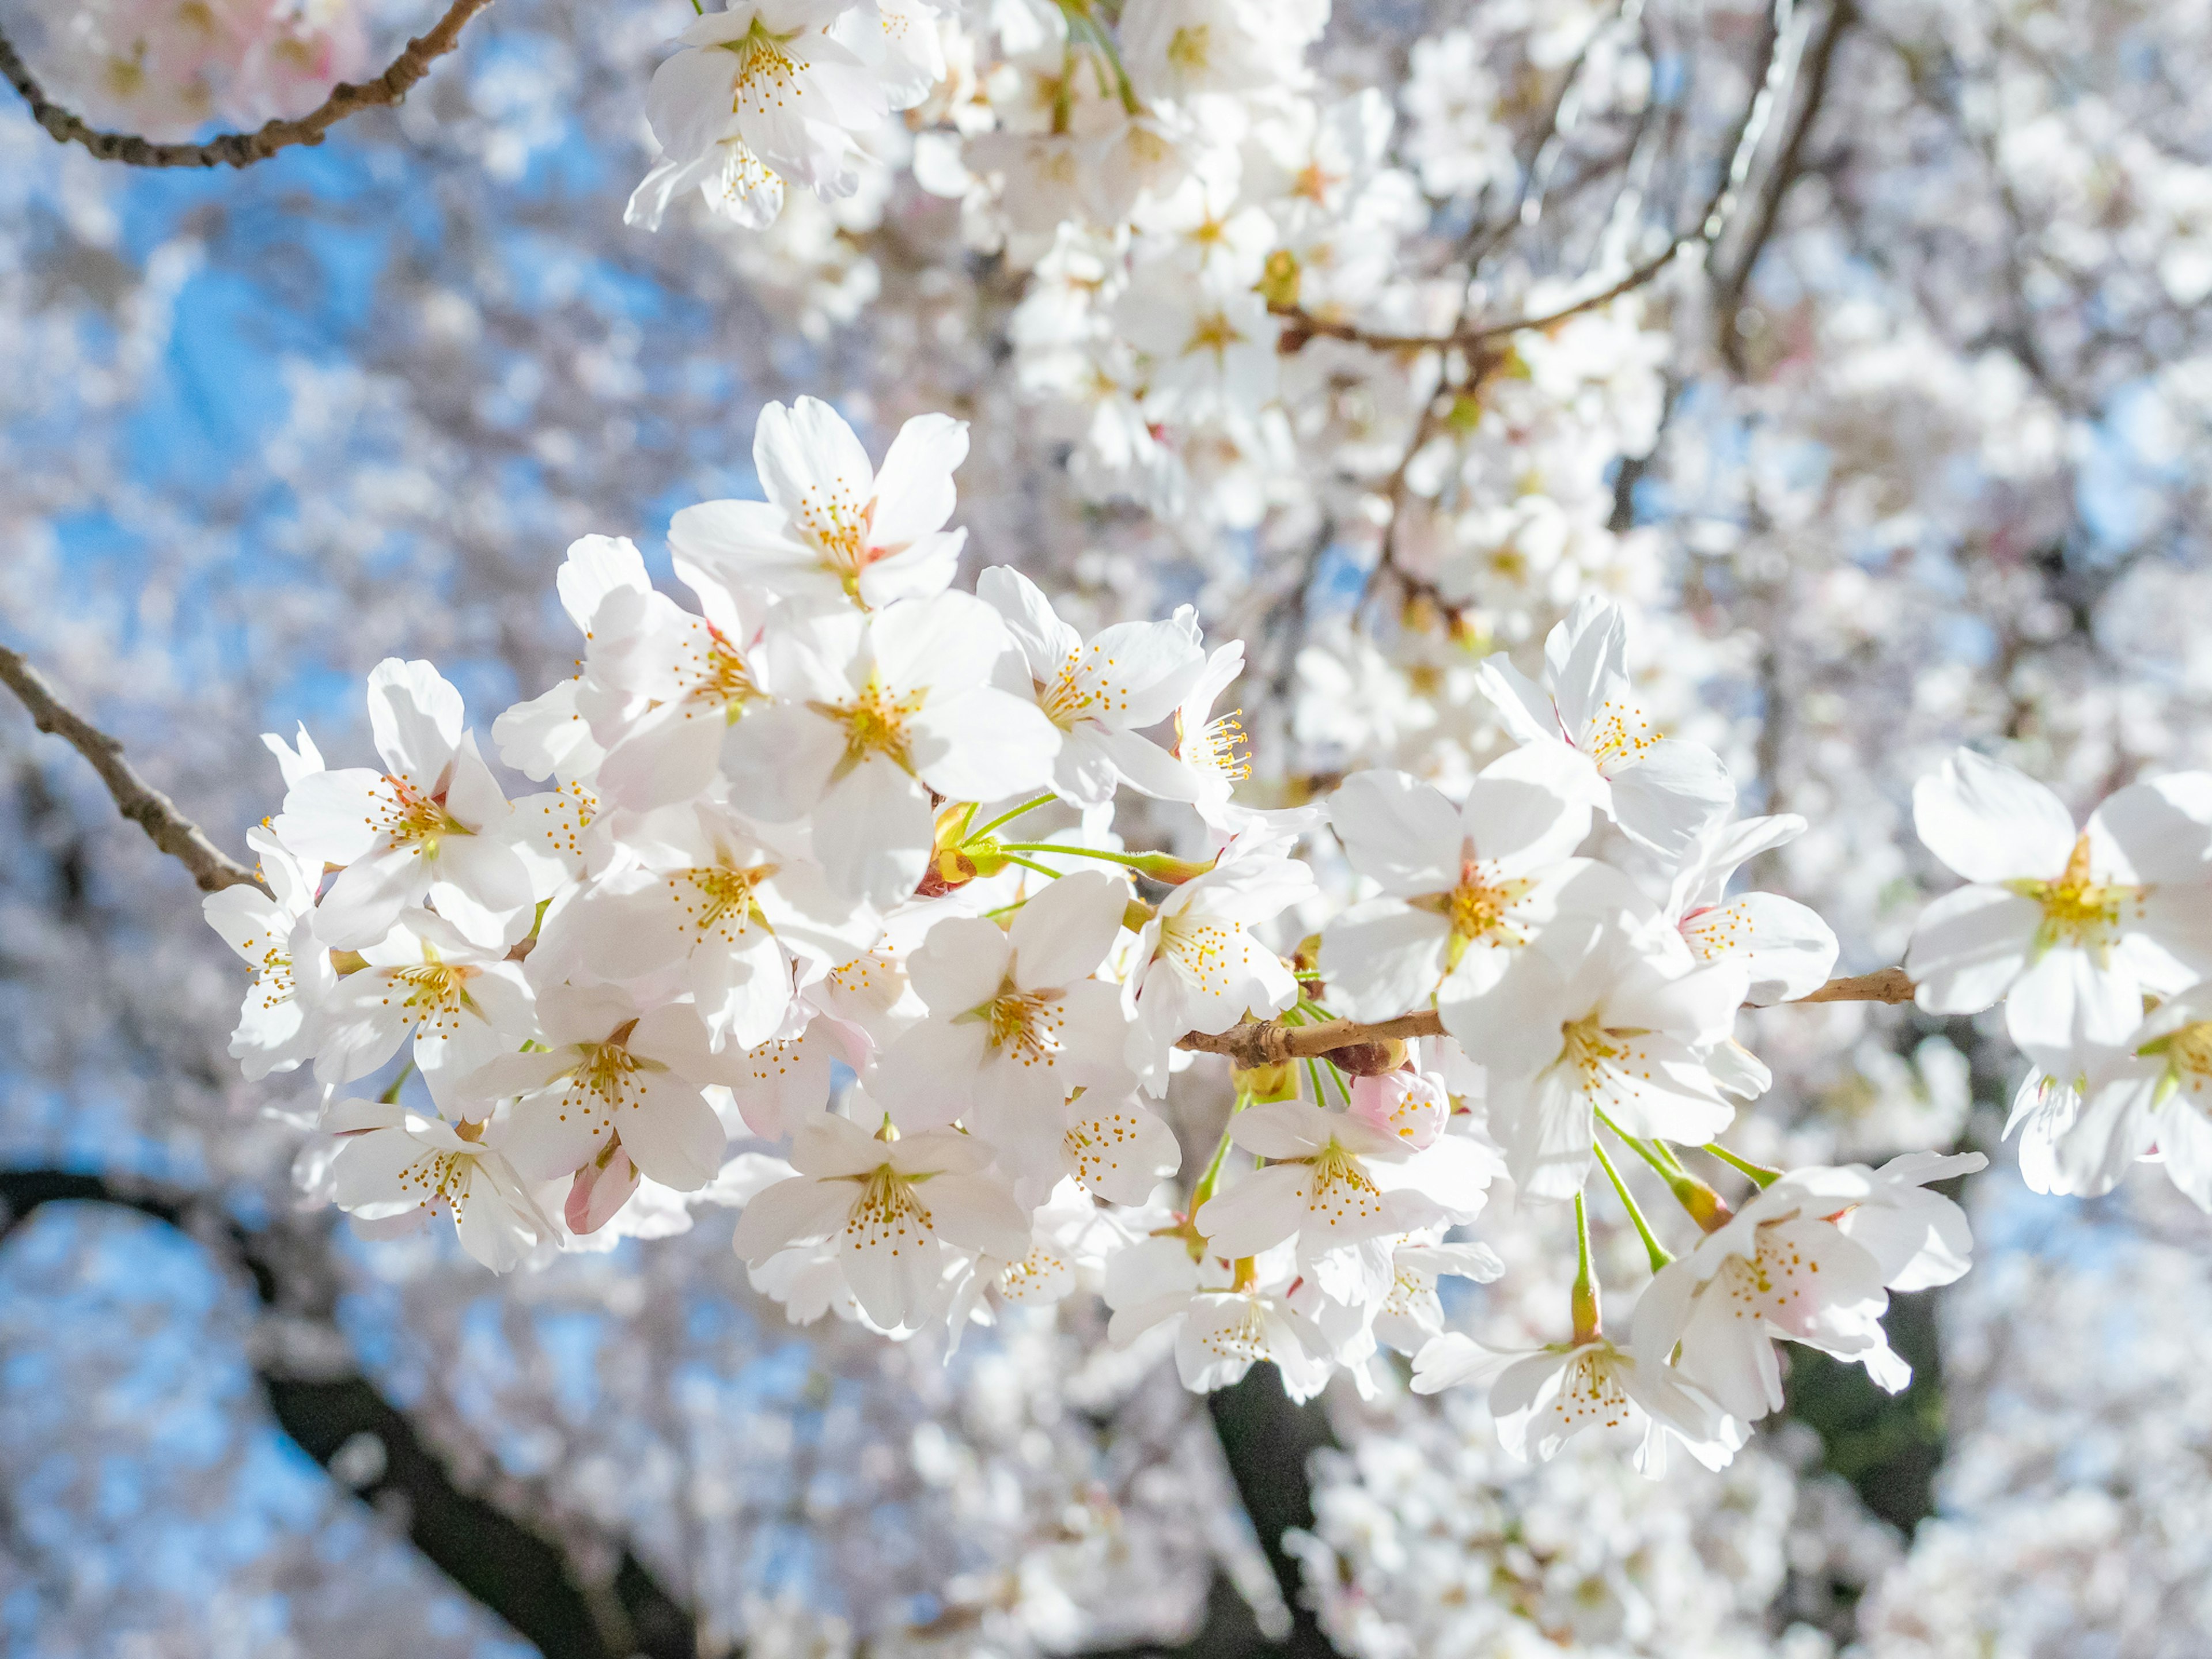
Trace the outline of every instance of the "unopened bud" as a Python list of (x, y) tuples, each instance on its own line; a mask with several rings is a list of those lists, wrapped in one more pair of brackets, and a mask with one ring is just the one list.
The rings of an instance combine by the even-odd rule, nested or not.
[(1295, 1098), (1298, 1093), (1297, 1066), (1295, 1061), (1288, 1060), (1234, 1071), (1233, 1083), (1238, 1096), (1257, 1102), (1273, 1102)]
[(1733, 1218), (1734, 1212), (1719, 1193), (1694, 1176), (1683, 1175), (1670, 1180), (1669, 1184), (1678, 1200), (1704, 1232), (1711, 1233), (1717, 1231)]
[(1215, 860), (1200, 862), (1176, 858), (1169, 854), (1156, 853), (1132, 860), (1130, 866), (1151, 878), (1169, 885), (1178, 885), (1201, 876), (1214, 867)]
[(1396, 1069), (1405, 1063), (1407, 1053), (1404, 1041), (1394, 1038), (1350, 1045), (1330, 1051), (1328, 1057), (1337, 1068), (1349, 1075), (1361, 1077), (1379, 1076)]

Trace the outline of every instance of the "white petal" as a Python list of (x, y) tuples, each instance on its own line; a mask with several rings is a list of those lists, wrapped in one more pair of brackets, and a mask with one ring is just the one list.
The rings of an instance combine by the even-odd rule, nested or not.
[(1008, 934), (1017, 983), (1027, 990), (1058, 988), (1087, 977), (1097, 969), (1119, 935), (1129, 892), (1126, 882), (1101, 870), (1074, 871), (1048, 884), (1015, 913)]
[(1972, 885), (1946, 895), (1932, 902), (1917, 920), (1906, 958), (1905, 969), (1917, 983), (1916, 1001), (1924, 1012), (1944, 1014), (1978, 1012), (2002, 997), (2026, 965), (2027, 952), (2042, 920), (2041, 908), (2033, 901), (1994, 886)]
[(1948, 866), (1970, 882), (1995, 883), (2014, 878), (2052, 879), (2063, 872), (2077, 836), (2071, 816), (2051, 790), (2014, 769), (1962, 748), (1946, 762), (1941, 774), (1919, 780), (1913, 791), (1915, 825), (1923, 844)]

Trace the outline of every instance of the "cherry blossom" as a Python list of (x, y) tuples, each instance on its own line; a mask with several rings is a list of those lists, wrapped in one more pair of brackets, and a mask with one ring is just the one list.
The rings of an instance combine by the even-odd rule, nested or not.
[(1712, 1052), (1726, 1041), (1748, 980), (1744, 963), (1727, 957), (1692, 967), (1651, 947), (1651, 935), (1610, 925), (1592, 936), (1580, 956), (1558, 965), (1540, 955), (1525, 955), (1486, 998), (1448, 1012), (1456, 1039), (1487, 1066), (1489, 1120), (1516, 1184), (1531, 1197), (1559, 1200), (1577, 1192), (1588, 1176), (1599, 1113), (1626, 1133), (1702, 1145), (1724, 1129), (1734, 1115), (1711, 1063)]
[(904, 424), (876, 469), (851, 428), (833, 408), (816, 398), (799, 398), (791, 408), (772, 402), (762, 412), (755, 435), (754, 462), (767, 501), (716, 501), (682, 508), (671, 522), (670, 544), (679, 556), (739, 590), (755, 586), (777, 596), (830, 600), (848, 597), (872, 610), (900, 599), (926, 599), (943, 592), (951, 581), (967, 532), (944, 527), (956, 504), (953, 475), (969, 452), (966, 424), (940, 415), (917, 416)]
[(1492, 656), (1481, 667), (1481, 688), (1516, 741), (1553, 750), (1571, 763), (1584, 799), (1615, 820), (1625, 833), (1663, 854), (1677, 853), (1734, 804), (1735, 789), (1717, 757), (1698, 744), (1662, 736), (1633, 693), (1626, 669), (1626, 623), (1619, 606), (1593, 595), (1585, 597), (1546, 639), (1544, 679), (1532, 683), (1503, 655)]
[(1911, 1370), (1890, 1348), (1880, 1322), (1890, 1288), (1918, 1289), (1951, 1282), (1966, 1271), (1971, 1243), (1963, 1213), (1925, 1183), (1983, 1168), (1986, 1160), (1974, 1152), (1948, 1158), (1911, 1154), (1875, 1172), (1862, 1166), (1795, 1170), (1766, 1187), (1690, 1254), (1662, 1268), (1637, 1304), (1636, 1341), (1639, 1352), (1678, 1352), (1674, 1368), (1736, 1418), (1750, 1422), (1783, 1406), (1782, 1376), (1773, 1340), (1785, 1338), (1863, 1364), (1875, 1382), (1894, 1394), (1910, 1382)]
[(532, 906), (528, 869), (503, 834), (512, 810), (463, 726), (460, 695), (427, 662), (404, 663), (391, 658), (372, 671), (368, 688), (371, 725), (386, 772), (349, 769), (307, 773), (292, 784), (273, 829), (279, 840), (303, 859), (345, 866), (323, 895), (315, 913), (316, 937), (333, 949), (356, 949), (379, 941), (406, 907), (428, 901), (447, 922), (479, 945), (505, 948), (526, 931)]
[(1052, 881), (1017, 910), (1005, 927), (983, 918), (953, 918), (937, 922), (908, 963), (908, 976), (930, 1014), (886, 1048), (873, 1073), (872, 1090), (903, 1131), (947, 1127), (957, 1120), (997, 1150), (1006, 1169), (1051, 1188), (1060, 1176), (1066, 1122), (1060, 1108), (1076, 1087), (1111, 1089), (1124, 1072), (1126, 1031), (1120, 988), (1093, 978), (1121, 931), (1127, 884), (1101, 872), (1086, 870)]
[(1079, 806), (1103, 804), (1122, 782), (1146, 796), (1191, 799), (1194, 781), (1170, 753), (1139, 733), (1173, 714), (1206, 664), (1194, 613), (1186, 607), (1168, 622), (1113, 624), (1087, 643), (1054, 613), (1048, 600), (1028, 579), (1010, 567), (994, 567), (978, 578), (977, 594), (1000, 612), (1027, 664), (1040, 708), (1063, 734), (1052, 782), (1056, 793)]
[(932, 836), (931, 791), (966, 801), (1006, 799), (1048, 782), (1060, 734), (1036, 705), (990, 683), (994, 666), (1012, 647), (998, 614), (970, 596), (950, 592), (899, 603), (875, 614), (827, 613), (793, 619), (769, 636), (762, 650), (778, 701), (730, 726), (722, 761), (734, 793), (750, 813), (773, 824), (811, 815), (813, 850), (835, 889), (885, 906), (911, 893), (926, 869)]
[(1414, 1357), (1413, 1389), (1420, 1394), (1470, 1384), (1486, 1387), (1501, 1444), (1515, 1458), (1549, 1461), (1569, 1439), (1589, 1429), (1642, 1430), (1636, 1466), (1654, 1479), (1664, 1473), (1668, 1442), (1677, 1442), (1707, 1468), (1724, 1466), (1747, 1439), (1746, 1428), (1704, 1393), (1678, 1379), (1659, 1357), (1640, 1346), (1626, 1351), (1604, 1337), (1525, 1352), (1488, 1350), (1457, 1333), (1444, 1333), (1426, 1344)]
[(335, 1103), (325, 1114), (323, 1127), (341, 1139), (331, 1170), (333, 1201), (362, 1222), (388, 1224), (440, 1212), (451, 1215), (461, 1244), (471, 1256), (495, 1273), (511, 1270), (557, 1236), (558, 1229), (543, 1212), (526, 1181), (477, 1122), (427, 1117), (397, 1103), (346, 1100)]
[[(292, 854), (270, 830), (257, 825), (247, 835), (269, 891), (242, 884), (208, 896), (202, 907), (206, 921), (254, 971), (228, 1050), (249, 1081), (294, 1068), (321, 1048), (319, 1006), (337, 980), (327, 951), (315, 939), (312, 915), (323, 871)], [(281, 739), (268, 739), (281, 750)]]
[(1533, 945), (1552, 923), (1591, 922), (1638, 904), (1635, 890), (1616, 871), (1571, 855), (1587, 836), (1591, 812), (1561, 769), (1541, 750), (1503, 757), (1473, 781), (1456, 810), (1439, 791), (1400, 772), (1358, 773), (1345, 781), (1330, 801), (1330, 819), (1356, 870), (1379, 884), (1382, 896), (1346, 909), (1323, 930), (1320, 963), (1338, 1005), (1351, 1017), (1381, 1020), (1431, 1003), (1461, 1003), (1482, 996), (1506, 972), (1516, 952)]
[(2045, 786), (1966, 750), (1914, 787), (1915, 828), (1932, 852), (1972, 884), (1931, 903), (1916, 923), (1905, 967), (1917, 981), (1918, 1005), (1932, 1012), (1974, 1012), (2004, 1000), (2008, 1028), (2019, 1042), (2069, 1028), (2084, 1004), (2093, 1024), (2107, 1028), (2131, 1025), (2142, 993), (2178, 990), (2212, 967), (2212, 908), (2205, 902), (2212, 872), (2212, 781), (2196, 774), (2128, 787), (2109, 798), (2077, 833), (2070, 813)]
[(920, 1324), (933, 1308), (947, 1249), (970, 1250), (1006, 1261), (1022, 1261), (1030, 1249), (1030, 1223), (1007, 1188), (983, 1173), (990, 1161), (989, 1151), (956, 1132), (939, 1129), (883, 1141), (846, 1118), (821, 1115), (800, 1125), (792, 1139), (793, 1177), (764, 1189), (744, 1206), (733, 1242), (738, 1255), (757, 1267), (798, 1247), (825, 1243), (852, 1293), (876, 1325), (888, 1330)]

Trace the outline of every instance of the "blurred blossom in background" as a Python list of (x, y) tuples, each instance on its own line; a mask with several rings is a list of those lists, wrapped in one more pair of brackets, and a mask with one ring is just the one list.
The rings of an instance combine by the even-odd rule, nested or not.
[[(1802, 813), (1811, 829), (1753, 871), (1832, 923), (1848, 971), (1899, 963), (1918, 910), (1953, 880), (1911, 834), (1911, 787), (1966, 743), (2046, 781), (2079, 814), (2138, 775), (2212, 765), (2212, 15), (2124, 0), (1805, 0), (1798, 6), (1445, 0), (1338, 6), (1303, 59), (1334, 138), (1253, 95), (1237, 178), (1164, 197), (1113, 237), (1083, 228), (1138, 163), (1124, 156), (1056, 197), (1018, 118), (1038, 72), (1018, 45), (1053, 7), (946, 0), (942, 78), (927, 100), (854, 139), (856, 190), (833, 200), (794, 185), (758, 231), (675, 198), (657, 234), (624, 222), (657, 149), (645, 88), (693, 9), (678, 0), (500, 0), (405, 101), (251, 168), (154, 172), (104, 164), (0, 108), (0, 639), (40, 664), (228, 848), (280, 798), (261, 733), (307, 725), (337, 765), (368, 756), (361, 678), (382, 657), (434, 659), (478, 727), (574, 669), (552, 576), (578, 536), (631, 536), (665, 587), (669, 517), (691, 502), (759, 495), (751, 434), (765, 403), (826, 398), (877, 453), (915, 413), (967, 420), (963, 573), (1014, 564), (1084, 630), (1194, 605), (1210, 640), (1244, 639), (1253, 788), (1275, 805), (1310, 799), (1358, 766), (1396, 765), (1454, 792), (1509, 744), (1474, 673), (1493, 649), (1524, 660), (1582, 593), (1630, 607), (1639, 693), (1670, 729), (1721, 752), (1752, 811)], [(2093, 1200), (2031, 1194), (2001, 1133), (2021, 1071), (2000, 1018), (1844, 1004), (1746, 1018), (1775, 1086), (1737, 1122), (1738, 1149), (1783, 1167), (1975, 1147), (1973, 1273), (1893, 1304), (1888, 1334), (1917, 1375), (1893, 1400), (1851, 1366), (1793, 1348), (1788, 1402), (1729, 1468), (1647, 1482), (1595, 1436), (1533, 1466), (1507, 1456), (1478, 1398), (1413, 1395), (1401, 1366), (1293, 1408), (1267, 1371), (1218, 1396), (1185, 1394), (1160, 1341), (1110, 1349), (1095, 1297), (1003, 1314), (950, 1359), (835, 1319), (792, 1325), (731, 1253), (729, 1213), (495, 1279), (441, 1232), (374, 1244), (296, 1198), (293, 1166), (319, 1102), (306, 1072), (246, 1083), (226, 1051), (242, 978), (184, 876), (116, 813), (85, 765), (5, 705), (0, 741), (0, 1631), (22, 1656), (380, 1655), (1263, 1653), (2186, 1659), (2212, 1623), (2212, 1224), (2152, 1170)], [(198, 8), (263, 44), (227, 55), (99, 4), (4, 4), (0, 27), (88, 118), (166, 138), (308, 109), (331, 79), (374, 72), (428, 21), (419, 3)], [(1128, 398), (1121, 356), (1206, 321), (1186, 242), (1251, 246), (1222, 316), (1295, 270), (1298, 306), (1429, 334), (1470, 315), (1540, 315), (1698, 220), (1770, 60), (1787, 70), (1717, 245), (1553, 330), (1500, 339), (1498, 370), (1438, 403), (1395, 362), (1324, 331)], [(1475, 1229), (1509, 1272), (1443, 1287), (1449, 1319), (1523, 1346), (1556, 1338), (1573, 1248), (1563, 1212), (1500, 1201)], [(1193, 1170), (1227, 1109), (1225, 1079), (1194, 1067), (1166, 1097)], [(1301, 220), (1299, 180), (1326, 161), (1345, 199)], [(1640, 1273), (1636, 1236), (1606, 1224), (1601, 1263)]]

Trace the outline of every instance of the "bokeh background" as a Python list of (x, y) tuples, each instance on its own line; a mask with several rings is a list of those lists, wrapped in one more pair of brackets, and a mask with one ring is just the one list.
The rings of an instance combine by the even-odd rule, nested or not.
[[(1461, 776), (1491, 738), (1465, 672), (1476, 646), (1525, 647), (1579, 585), (1607, 585), (1639, 605), (1654, 698), (1728, 757), (1754, 803), (1806, 814), (1814, 831), (1759, 875), (1832, 918), (1854, 969), (1891, 963), (1937, 873), (1910, 839), (1909, 784), (1962, 740), (1999, 750), (2083, 805), (2141, 773), (2212, 763), (2212, 15), (2130, 0), (1827, 0), (1783, 13), (1802, 48), (1747, 209), (1710, 270), (1610, 316), (1545, 420), (1474, 430), (1462, 465), (1539, 504), (1464, 558), (1482, 638), (1453, 637), (1376, 580), (1353, 499), (1375, 477), (1314, 386), (1315, 481), (1228, 520), (1087, 503), (1006, 365), (1022, 272), (963, 234), (961, 210), (896, 175), (834, 212), (806, 199), (761, 236), (677, 214), (657, 237), (623, 227), (622, 204), (649, 156), (640, 98), (681, 3), (501, 0), (406, 105), (245, 172), (146, 173), (100, 164), (0, 107), (0, 639), (30, 655), (227, 847), (278, 800), (259, 732), (307, 725), (334, 758), (367, 754), (360, 676), (389, 653), (439, 661), (482, 726), (574, 656), (550, 577), (576, 535), (633, 535), (659, 575), (673, 508), (752, 489), (750, 427), (767, 398), (828, 395), (879, 442), (908, 412), (944, 408), (975, 423), (961, 493), (973, 564), (1017, 562), (1094, 619), (1188, 601), (1255, 655), (1243, 696), (1260, 787), (1295, 794), (1362, 757)], [(2151, 1171), (2094, 1203), (2028, 1194), (1997, 1139), (2020, 1065), (1992, 1025), (1857, 1007), (1759, 1014), (1745, 1032), (1778, 1073), (1745, 1144), (1797, 1162), (1977, 1145), (1996, 1166), (1966, 1185), (1981, 1261), (1961, 1285), (1899, 1302), (1891, 1331), (1918, 1376), (1896, 1401), (1800, 1350), (1789, 1410), (1727, 1474), (1647, 1484), (1593, 1441), (1534, 1471), (1504, 1458), (1478, 1406), (1341, 1392), (1297, 1411), (1264, 1373), (1209, 1403), (1184, 1395), (1156, 1352), (1107, 1352), (1093, 1307), (973, 1334), (952, 1364), (832, 1322), (799, 1329), (750, 1290), (714, 1215), (689, 1232), (494, 1280), (443, 1240), (371, 1245), (295, 1201), (289, 1170), (316, 1103), (296, 1078), (246, 1086), (223, 1051), (243, 981), (183, 876), (121, 821), (82, 761), (0, 712), (0, 1636), (24, 1656), (1194, 1652), (2187, 1659), (2212, 1627), (2212, 1227)], [(1518, 177), (1566, 66), (1611, 7), (1393, 3), (1340, 9), (1315, 64), (1329, 85), (1401, 89), (1401, 158), (1423, 186), (1412, 266), (1496, 203), (1460, 177), (1474, 155)], [(1632, 120), (1673, 122), (1664, 167), (1691, 193), (1720, 166), (1775, 12), (1651, 1), (1642, 46), (1553, 166), (1559, 207), (1512, 244), (1520, 279), (1577, 273)], [(1557, 1229), (1507, 1214), (1491, 1237), (1513, 1268), (1497, 1296), (1559, 1296)], [(364, 13), (381, 53), (422, 19), (384, 0)]]

